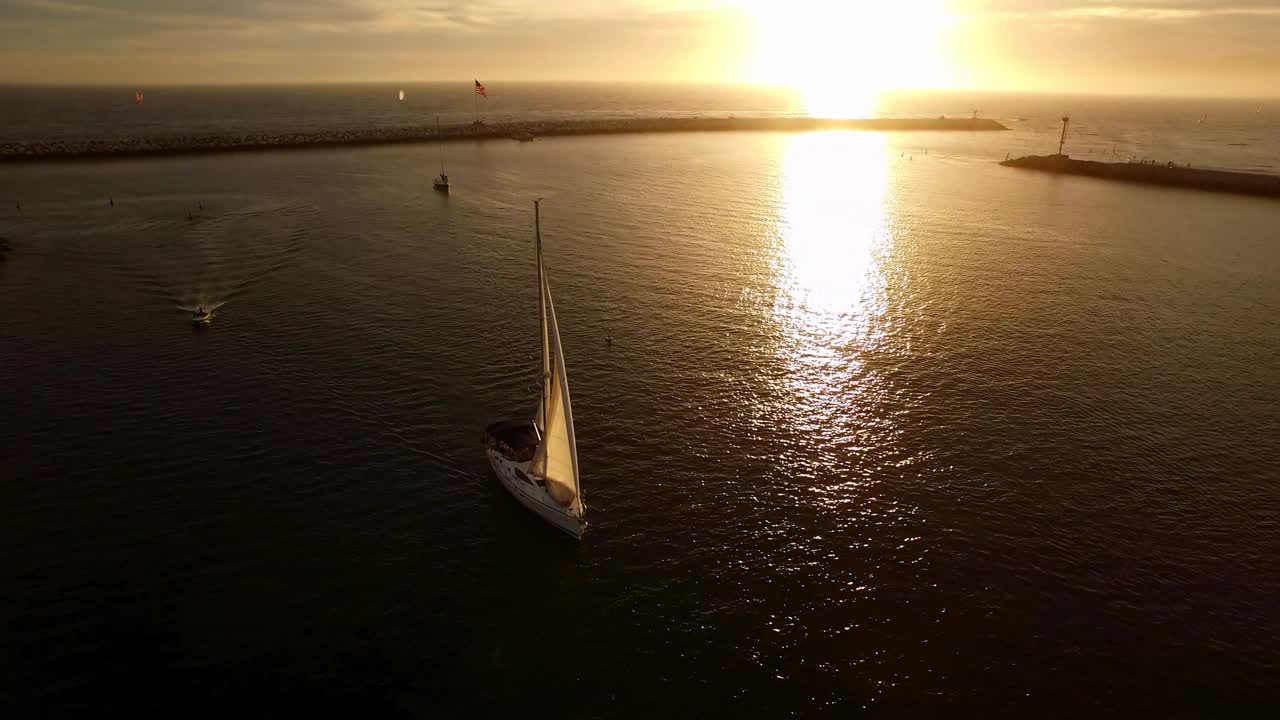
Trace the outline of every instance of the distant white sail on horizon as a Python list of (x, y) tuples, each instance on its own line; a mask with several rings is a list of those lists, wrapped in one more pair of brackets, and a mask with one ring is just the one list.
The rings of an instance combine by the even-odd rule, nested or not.
[(399, 95), (399, 100), (402, 101), (405, 99), (405, 93), (403, 89), (402, 88), (399, 92), (398, 97)]

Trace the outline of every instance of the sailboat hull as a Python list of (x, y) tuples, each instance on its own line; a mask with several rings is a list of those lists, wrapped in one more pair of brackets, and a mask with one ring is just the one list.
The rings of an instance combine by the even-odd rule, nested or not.
[(491, 466), (505, 489), (519, 502), (549, 524), (576, 539), (580, 538), (585, 528), (585, 522), (569, 513), (546, 492), (545, 487), (535, 484), (530, 473), (531, 461), (519, 462), (505, 456), (493, 447), (486, 447), (486, 454)]

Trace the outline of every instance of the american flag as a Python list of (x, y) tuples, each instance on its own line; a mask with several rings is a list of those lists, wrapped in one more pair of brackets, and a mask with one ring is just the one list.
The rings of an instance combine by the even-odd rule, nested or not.
[(485, 87), (477, 80), (474, 81), (475, 86), (474, 91), (476, 94), (486, 98), (487, 100), (487, 93)]

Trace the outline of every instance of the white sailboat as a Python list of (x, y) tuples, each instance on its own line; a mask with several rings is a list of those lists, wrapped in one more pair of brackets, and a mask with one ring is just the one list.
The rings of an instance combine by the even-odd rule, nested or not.
[(437, 136), (440, 147), (441, 171), (440, 175), (433, 180), (433, 187), (435, 190), (447, 193), (449, 192), (449, 182), (448, 177), (445, 171), (445, 165), (443, 147), (443, 143), (440, 139), (440, 126), (439, 117), (437, 117)]
[(539, 406), (533, 418), (521, 418), (494, 423), (486, 428), (485, 439), (486, 455), (503, 485), (518, 501), (547, 522), (575, 538), (580, 538), (586, 527), (585, 517), (586, 505), (579, 479), (579, 469), (571, 405), (563, 352), (550, 288), (544, 271), (540, 234), (540, 201), (535, 201), (535, 233), (540, 307), (542, 354), (541, 366), (543, 379)]

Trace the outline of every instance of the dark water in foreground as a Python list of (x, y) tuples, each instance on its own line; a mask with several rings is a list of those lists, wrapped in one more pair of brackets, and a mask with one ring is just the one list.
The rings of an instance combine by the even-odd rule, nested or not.
[[(23, 196), (23, 215), (6, 200), (0, 231), (14, 245), (0, 277), (0, 702), (8, 717), (93, 714), (449, 716), (568, 703), (570, 716), (855, 714), (1237, 716), (1276, 707), (1280, 529), (1280, 203), (1013, 172), (976, 159), (999, 152), (980, 137), (837, 134), (579, 138), (450, 146), (451, 197), (429, 191), (437, 155), (427, 146), (0, 169), (0, 197)], [(561, 539), (506, 497), (486, 467), (478, 438), (484, 422), (533, 409), (537, 356), (530, 200), (543, 195), (548, 266), (560, 315), (592, 526), (580, 548)], [(208, 330), (193, 330), (180, 307), (224, 301)]]

